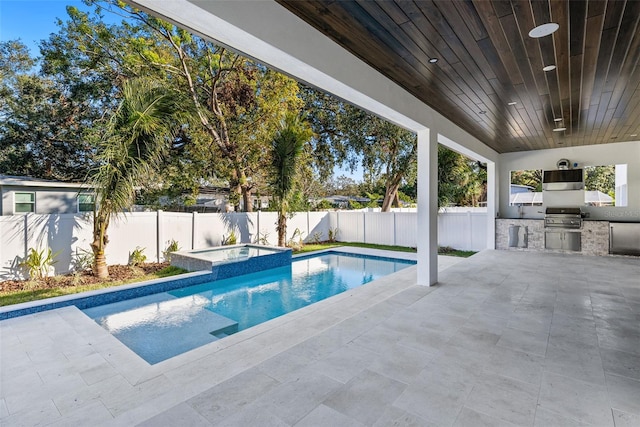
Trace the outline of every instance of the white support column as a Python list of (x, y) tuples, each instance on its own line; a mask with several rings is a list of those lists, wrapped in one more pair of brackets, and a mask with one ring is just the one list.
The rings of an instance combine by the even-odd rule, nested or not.
[(487, 234), (486, 249), (495, 249), (495, 218), (497, 217), (498, 205), (498, 190), (497, 186), (498, 182), (497, 170), (495, 162), (487, 162)]
[(437, 214), (438, 210), (437, 195), (437, 184), (438, 150), (437, 133), (431, 128), (417, 132), (418, 144), (418, 181), (417, 185), (418, 193), (418, 208), (417, 216), (418, 220), (417, 241), (418, 256), (417, 271), (417, 284), (429, 286), (436, 284), (438, 279), (437, 256)]

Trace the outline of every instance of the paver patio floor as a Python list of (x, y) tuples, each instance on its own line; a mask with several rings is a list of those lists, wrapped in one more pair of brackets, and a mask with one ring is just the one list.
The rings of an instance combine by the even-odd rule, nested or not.
[(73, 306), (0, 322), (0, 425), (20, 425), (271, 426), (377, 426), (400, 425), (431, 426), (640, 426), (640, 259), (627, 257), (601, 257), (497, 251), (485, 251), (441, 271), (437, 287), (416, 286), (415, 266), (151, 367)]

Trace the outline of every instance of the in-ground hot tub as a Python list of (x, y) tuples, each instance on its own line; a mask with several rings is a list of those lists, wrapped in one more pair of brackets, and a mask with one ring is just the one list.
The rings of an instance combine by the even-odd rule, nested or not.
[(216, 280), (291, 265), (292, 251), (288, 248), (273, 247), (245, 244), (235, 245), (187, 251), (175, 252), (171, 254), (171, 265), (191, 271), (199, 271), (206, 270), (212, 272), (212, 280)]

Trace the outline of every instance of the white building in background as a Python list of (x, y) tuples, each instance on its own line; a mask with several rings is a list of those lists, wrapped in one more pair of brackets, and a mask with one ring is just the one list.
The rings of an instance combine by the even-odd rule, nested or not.
[(95, 196), (88, 185), (83, 183), (71, 183), (20, 176), (0, 175), (0, 215), (15, 215), (31, 213), (40, 214), (58, 214), (92, 212), (95, 204)]
[(619, 164), (615, 166), (615, 200), (617, 206), (628, 206), (627, 175), (627, 164)]

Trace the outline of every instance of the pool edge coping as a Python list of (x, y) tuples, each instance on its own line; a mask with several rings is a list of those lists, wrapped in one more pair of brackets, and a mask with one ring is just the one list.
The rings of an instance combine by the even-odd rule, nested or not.
[[(0, 307), (0, 321), (23, 316), (70, 306), (74, 306), (81, 310), (82, 308), (76, 304), (86, 299), (138, 289), (160, 285), (178, 280), (191, 279), (203, 279), (184, 286), (190, 286), (200, 284), (212, 279), (212, 271), (208, 270), (200, 271), (190, 272), (167, 277), (126, 284), (94, 290), (42, 299), (4, 306)], [(327, 253), (342, 253), (346, 255), (357, 255), (389, 260), (398, 259), (402, 261), (417, 262), (415, 253), (345, 246), (339, 246), (290, 256), (292, 262), (297, 259), (321, 255)], [(260, 246), (249, 244), (240, 244), (235, 246)], [(149, 292), (149, 294), (157, 293), (166, 291)], [(281, 251), (291, 251), (290, 247)], [(107, 302), (93, 305), (95, 306), (106, 304)], [(391, 254), (400, 256), (389, 256)]]

